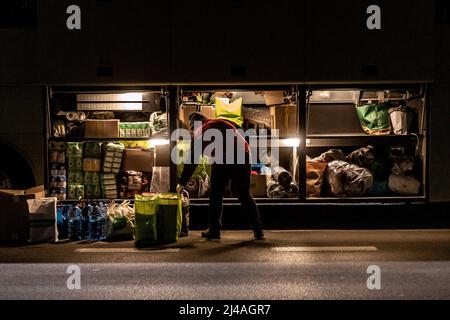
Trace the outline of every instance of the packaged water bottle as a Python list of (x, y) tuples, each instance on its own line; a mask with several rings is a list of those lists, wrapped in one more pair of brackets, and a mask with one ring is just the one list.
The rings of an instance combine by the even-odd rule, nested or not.
[(102, 203), (101, 204), (100, 208), (101, 224), (102, 228), (101, 229), (101, 236), (100, 240), (106, 240), (107, 236), (107, 213), (108, 207), (106, 204)]
[(58, 206), (57, 211), (57, 218), (58, 238), (60, 240), (69, 238), (68, 235), (68, 229), (69, 213), (70, 211), (73, 207), (73, 205), (65, 205), (61, 206)]
[(89, 216), (89, 240), (94, 241), (100, 241), (106, 239), (106, 228), (105, 211), (103, 203), (100, 203), (92, 207), (93, 209)]
[(82, 211), (81, 224), (81, 236), (83, 240), (91, 239), (90, 238), (90, 230), (89, 223), (90, 225), (89, 219), (91, 218), (89, 218), (93, 211), (93, 207), (90, 203), (86, 204)]
[(77, 206), (73, 206), (68, 212), (68, 238), (71, 240), (77, 241), (82, 240), (81, 224), (82, 212), (81, 208)]

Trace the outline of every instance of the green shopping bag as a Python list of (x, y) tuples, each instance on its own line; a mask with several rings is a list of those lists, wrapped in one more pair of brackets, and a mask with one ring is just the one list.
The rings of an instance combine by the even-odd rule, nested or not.
[(227, 103), (218, 97), (215, 102), (216, 118), (221, 119), (225, 119), (233, 122), (240, 127), (244, 126), (243, 125), (243, 117), (242, 102), (242, 98), (237, 99), (231, 103)]
[(156, 243), (157, 239), (157, 224), (158, 202), (158, 195), (154, 194), (155, 195), (135, 195), (135, 241), (137, 246), (147, 243)]
[(182, 203), (181, 198), (179, 194), (167, 193), (169, 194), (159, 194), (159, 201), (157, 217), (157, 243), (170, 243), (178, 241), (179, 236), (181, 231), (182, 223)]
[(388, 111), (389, 109), (387, 105), (383, 103), (384, 104), (370, 104), (358, 107), (356, 109), (363, 131), (370, 135), (389, 135), (391, 131), (390, 116)]

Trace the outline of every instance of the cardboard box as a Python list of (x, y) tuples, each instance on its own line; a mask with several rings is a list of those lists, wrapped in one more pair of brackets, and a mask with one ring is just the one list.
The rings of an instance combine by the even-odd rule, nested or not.
[(45, 191), (43, 185), (26, 190), (0, 190), (0, 241), (18, 241), (23, 242), (28, 241), (30, 236), (29, 211), (27, 200), (45, 198)]
[(179, 110), (179, 120), (184, 128), (186, 129), (190, 129), (189, 122), (189, 116), (197, 111), (197, 106), (195, 105), (182, 105)]
[(171, 152), (170, 151), (170, 145), (159, 145), (155, 147), (155, 167), (169, 167), (170, 165)]
[(214, 106), (208, 105), (202, 105), (204, 106), (200, 106), (200, 113), (206, 117), (206, 118), (211, 119), (215, 119), (216, 117), (216, 111)]
[(183, 127), (187, 129), (190, 129), (189, 120), (189, 116), (194, 113), (197, 112), (201, 113), (203, 115), (209, 119), (215, 119), (216, 117), (215, 110), (214, 106), (208, 105), (202, 105), (200, 106), (196, 105), (192, 105), (186, 104), (188, 105), (182, 105), (179, 110), (179, 119)]
[(267, 197), (267, 182), (268, 176), (266, 175), (258, 175), (252, 174), (251, 177), (250, 190), (251, 194), (255, 197)]
[(151, 149), (125, 149), (124, 153), (123, 162), (123, 171), (127, 171), (152, 172), (154, 165), (154, 151)]
[(120, 120), (114, 119), (110, 120), (85, 120), (85, 138), (118, 138), (120, 130), (119, 131)]
[(271, 125), (271, 129), (279, 129), (279, 137), (294, 137), (298, 136), (298, 116), (297, 109), (296, 105), (281, 105), (283, 106), (270, 107)]
[(284, 104), (284, 96), (283, 91), (266, 91), (264, 95), (266, 104), (268, 106), (279, 105)]

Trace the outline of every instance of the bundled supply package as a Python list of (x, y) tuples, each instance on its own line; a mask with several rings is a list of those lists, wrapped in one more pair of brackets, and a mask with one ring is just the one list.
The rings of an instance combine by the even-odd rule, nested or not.
[(312, 161), (325, 163), (329, 163), (333, 161), (346, 161), (346, 157), (343, 151), (339, 149), (331, 149), (326, 152), (321, 154), (320, 156), (313, 159), (312, 160)]
[(150, 123), (151, 135), (154, 136), (156, 135), (161, 136), (168, 136), (168, 126), (167, 113), (155, 112), (151, 114), (150, 119)]
[(67, 142), (67, 146), (66, 150), (67, 154), (68, 157), (73, 156), (82, 158), (83, 156), (83, 143), (73, 142), (69, 142), (68, 144)]
[(292, 182), (287, 187), (279, 184), (276, 180), (271, 180), (267, 185), (267, 191), (266, 193), (269, 198), (294, 198), (298, 197), (299, 193), (299, 189), (296, 183)]
[(343, 197), (347, 196), (352, 197), (361, 196), (367, 193), (371, 188), (374, 180), (371, 172), (367, 169), (342, 161), (334, 161), (328, 164), (327, 173), (326, 175), (328, 184), (331, 192), (334, 196)]
[(215, 98), (215, 114), (216, 118), (221, 119), (225, 119), (230, 121), (234, 123), (238, 126), (242, 128), (243, 124), (243, 115), (242, 102), (242, 98), (239, 98), (232, 102), (231, 103), (222, 98)]
[(62, 176), (56, 175), (58, 176), (50, 176), (50, 183), (49, 187), (52, 188), (67, 188), (67, 183), (66, 176)]
[(152, 180), (151, 181), (150, 192), (157, 193), (168, 193), (170, 188), (169, 183), (170, 185), (170, 168), (168, 167), (154, 167), (153, 170)]
[(68, 193), (67, 195), (69, 199), (81, 199), (85, 198), (85, 189), (84, 185), (73, 184), (69, 184), (67, 189)]
[(65, 164), (66, 162), (66, 153), (63, 151), (49, 151), (49, 161), (50, 163), (61, 164)]
[(79, 185), (84, 184), (84, 178), (83, 171), (69, 171), (68, 173), (67, 180), (68, 184), (77, 184)]
[(389, 104), (385, 103), (379, 104), (369, 104), (357, 107), (356, 110), (363, 130), (366, 134), (373, 135), (389, 135), (391, 132), (391, 125), (389, 113)]
[(124, 150), (124, 145), (120, 143), (108, 143), (105, 148), (104, 156), (103, 161), (103, 173), (113, 173), (118, 174), (121, 169)]
[(392, 125), (393, 133), (397, 135), (404, 135), (411, 134), (415, 126), (415, 122), (417, 119), (417, 115), (414, 109), (408, 107), (404, 105), (391, 106), (388, 111), (390, 115), (391, 125)]
[(182, 203), (181, 196), (176, 193), (165, 193), (159, 195), (158, 204), (158, 209), (156, 222), (157, 224), (157, 243), (172, 243), (178, 241), (181, 232), (182, 226)]
[(108, 199), (116, 199), (118, 195), (117, 180), (117, 176), (116, 174), (108, 173), (103, 173), (102, 172), (101, 177), (102, 197)]
[(372, 146), (367, 146), (354, 151), (347, 156), (347, 161), (356, 165), (364, 167), (369, 167), (375, 162), (376, 156), (376, 151), (374, 147)]
[(61, 201), (66, 200), (67, 196), (66, 197), (67, 191), (67, 189), (65, 188), (50, 188), (49, 191), (49, 196), (55, 198), (59, 201)]
[(83, 161), (83, 171), (96, 172), (100, 172), (101, 170), (101, 159), (95, 158), (84, 158)]
[(415, 177), (401, 174), (396, 174), (394, 173), (390, 175), (388, 187), (394, 193), (406, 196), (414, 196), (419, 194), (420, 187), (421, 185), (419, 181)]
[(120, 178), (119, 193), (120, 198), (133, 198), (136, 194), (140, 194), (144, 192), (149, 192), (151, 178), (146, 174), (142, 172), (132, 171), (126, 171), (122, 173)]
[(98, 172), (86, 171), (85, 171), (83, 175), (84, 184), (87, 185), (100, 185), (100, 175)]
[(415, 167), (415, 158), (409, 154), (405, 148), (400, 146), (390, 147), (387, 152), (388, 156), (392, 163), (391, 171), (392, 173), (389, 177), (388, 188), (394, 193), (406, 196), (411, 196), (418, 195), (420, 190), (421, 184), (419, 180), (413, 176), (414, 171)]
[(52, 163), (49, 166), (50, 175), (53, 176), (67, 176), (67, 172), (64, 164)]
[(85, 197), (88, 199), (97, 199), (101, 198), (101, 189), (100, 185), (85, 185)]
[(136, 228), (135, 235), (136, 246), (140, 247), (149, 244), (163, 243), (163, 244), (175, 242), (178, 240), (182, 230), (183, 218), (183, 206), (181, 196), (178, 194), (164, 193), (166, 194), (147, 194), (135, 196), (135, 224)]
[(65, 151), (66, 149), (66, 143), (62, 141), (49, 141), (48, 146), (49, 150), (52, 151)]
[(119, 128), (120, 126), (120, 137), (123, 138), (146, 138), (151, 136), (151, 129), (150, 122), (121, 122)]
[(111, 241), (124, 240), (131, 240), (134, 238), (135, 226), (135, 214), (133, 206), (130, 203), (130, 201), (124, 201), (120, 204), (113, 203), (108, 207), (107, 212), (107, 230), (106, 235), (107, 239)]
[(69, 171), (82, 171), (83, 169), (83, 145), (82, 143), (72, 142), (68, 142), (67, 145), (66, 154), (67, 152), (67, 163)]
[(325, 171), (327, 167), (326, 163), (315, 161), (309, 160), (306, 165), (307, 177), (306, 176), (307, 190), (307, 197), (320, 197), (322, 189), (324, 178)]
[(29, 209), (30, 235), (29, 243), (50, 242), (55, 242), (58, 240), (57, 217), (57, 198), (41, 198), (39, 199), (31, 199), (27, 200)]
[(101, 158), (102, 154), (102, 143), (98, 142), (85, 142), (83, 146), (83, 157), (88, 158)]
[(148, 194), (144, 195), (136, 195), (135, 198), (135, 241), (137, 248), (146, 244), (152, 244), (156, 243), (157, 239), (157, 216), (159, 204), (157, 194)]

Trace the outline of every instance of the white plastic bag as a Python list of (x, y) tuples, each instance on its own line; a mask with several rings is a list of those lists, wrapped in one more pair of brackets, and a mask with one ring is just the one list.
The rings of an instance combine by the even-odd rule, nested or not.
[(373, 185), (373, 175), (367, 169), (342, 161), (334, 161), (328, 164), (327, 173), (327, 181), (329, 185), (331, 193), (335, 196), (342, 197), (348, 196), (352, 197), (361, 196), (367, 193)]
[(412, 176), (408, 176), (400, 174), (391, 174), (389, 178), (389, 182), (388, 186), (391, 191), (398, 194), (408, 196), (418, 195), (419, 193), (420, 183), (417, 179)]
[(170, 168), (168, 167), (153, 167), (153, 172), (151, 184), (150, 188), (150, 192), (155, 193), (168, 193), (170, 189), (169, 185), (170, 183)]
[(124, 201), (119, 205), (114, 203), (109, 206), (107, 212), (108, 217), (107, 220), (107, 239), (112, 240), (125, 240), (132, 239), (133, 237), (135, 225), (134, 224), (134, 208), (130, 205), (130, 201)]
[(46, 242), (56, 242), (58, 238), (57, 221), (57, 198), (42, 198), (38, 199), (33, 199), (27, 200), (28, 204), (29, 211), (30, 231), (30, 236), (29, 243)]

